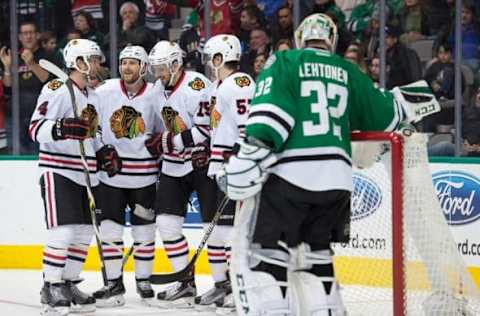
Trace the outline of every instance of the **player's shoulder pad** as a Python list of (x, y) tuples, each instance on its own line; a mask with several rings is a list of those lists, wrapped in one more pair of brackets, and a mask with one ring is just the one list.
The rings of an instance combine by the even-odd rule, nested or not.
[(60, 88), (64, 83), (63, 81), (57, 78), (50, 81), (46, 84), (47, 89), (54, 91)]
[(234, 84), (241, 88), (248, 87), (254, 84), (253, 79), (247, 74), (243, 73), (239, 72), (241, 73), (237, 73), (232, 76), (232, 81), (233, 79)]
[(187, 79), (187, 84), (190, 89), (194, 91), (202, 91), (210, 85), (210, 81), (203, 75), (199, 73), (191, 71), (187, 71), (186, 74), (187, 76), (186, 81)]
[(63, 81), (57, 78), (50, 81), (44, 84), (40, 93), (41, 96), (50, 96), (57, 95), (60, 91), (64, 90), (66, 86)]

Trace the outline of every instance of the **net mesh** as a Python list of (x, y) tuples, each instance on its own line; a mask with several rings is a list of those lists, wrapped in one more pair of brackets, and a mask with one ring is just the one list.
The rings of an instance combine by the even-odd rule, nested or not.
[(393, 304), (394, 273), (399, 267), (397, 262), (393, 266), (392, 225), (392, 155), (390, 151), (383, 155), (381, 159), (368, 169), (354, 169), (354, 191), (352, 195), (351, 241), (347, 244), (334, 244), (336, 273), (342, 288), (342, 293), (349, 315), (425, 315), (431, 316), (480, 315), (480, 294), (458, 250), (439, 203), (433, 186), (426, 149), (427, 137), (421, 134), (416, 134), (405, 138), (403, 149), (403, 187), (395, 187), (394, 190), (402, 190), (403, 202), (402, 212), (403, 226), (401, 233), (403, 260), (403, 287), (401, 288), (404, 304), (395, 314)]

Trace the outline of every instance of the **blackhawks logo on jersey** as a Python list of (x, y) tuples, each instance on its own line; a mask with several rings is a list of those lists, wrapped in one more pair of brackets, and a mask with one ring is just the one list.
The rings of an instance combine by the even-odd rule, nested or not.
[(123, 106), (115, 111), (114, 111), (110, 118), (110, 126), (112, 131), (117, 139), (124, 137), (130, 139), (132, 139), (145, 132), (145, 125), (144, 121), (140, 112), (136, 111), (133, 107), (129, 106)]
[(210, 120), (210, 126), (211, 128), (215, 128), (218, 127), (219, 122), (221, 118), (221, 114), (216, 110), (216, 97), (214, 96), (212, 96), (210, 102), (211, 109)]
[(234, 79), (236, 84), (240, 87), (243, 88), (241, 87), (249, 86), (251, 84), (251, 80), (246, 76), (240, 76), (242, 77), (237, 77)]
[(83, 109), (81, 113), (80, 118), (88, 122), (89, 127), (89, 131), (88, 134), (90, 137), (95, 137), (98, 127), (99, 122), (98, 121), (98, 115), (96, 110), (94, 106), (90, 104), (86, 104), (88, 105)]
[(165, 127), (166, 127), (168, 131), (172, 132), (175, 134), (181, 133), (183, 131), (187, 129), (187, 127), (185, 123), (181, 117), (180, 118), (179, 113), (169, 106), (167, 106), (162, 109), (162, 117), (164, 121)]
[(193, 81), (189, 82), (189, 84), (188, 84), (192, 89), (197, 91), (201, 90), (205, 88), (205, 83), (200, 78), (196, 77)]
[(54, 90), (53, 91), (58, 89), (59, 88), (63, 85), (63, 82), (57, 79), (53, 79), (55, 80), (51, 80), (48, 84), (47, 86), (50, 90)]

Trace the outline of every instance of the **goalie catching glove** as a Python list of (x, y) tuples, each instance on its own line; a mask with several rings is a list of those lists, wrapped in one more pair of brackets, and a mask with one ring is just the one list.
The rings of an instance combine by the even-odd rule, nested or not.
[(229, 161), (223, 167), (216, 175), (217, 182), (221, 190), (225, 192), (230, 199), (235, 200), (244, 200), (255, 195), (262, 190), (263, 183), (267, 180), (268, 174), (268, 168), (276, 163), (277, 159), (274, 153), (266, 146), (258, 140), (249, 139), (249, 142), (243, 141), (240, 145), (240, 149), (237, 155), (230, 157)]
[(396, 87), (391, 90), (396, 103), (400, 104), (406, 117), (405, 121), (409, 123), (416, 123), (420, 121), (425, 117), (441, 111), (441, 108), (433, 93), (425, 80), (420, 80), (407, 85)]
[(96, 153), (97, 166), (97, 170), (101, 171), (105, 171), (109, 177), (112, 177), (121, 171), (122, 166), (122, 162), (116, 150), (113, 145), (108, 144), (104, 146), (99, 150)]
[(158, 157), (165, 153), (170, 153), (174, 151), (174, 147), (173, 140), (174, 134), (170, 132), (166, 131), (166, 132), (154, 134), (144, 142), (147, 149), (153, 157)]

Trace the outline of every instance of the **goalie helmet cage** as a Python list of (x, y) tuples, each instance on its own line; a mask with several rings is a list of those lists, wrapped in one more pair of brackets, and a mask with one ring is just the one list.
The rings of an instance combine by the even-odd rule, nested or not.
[(397, 133), (377, 132), (352, 133), (352, 141), (382, 149), (390, 149), (381, 155), (378, 149), (376, 153), (377, 161), (371, 167), (363, 169), (354, 168), (354, 191), (352, 195), (352, 219), (350, 229), (351, 241), (347, 244), (333, 244), (335, 255), (335, 269), (342, 291), (342, 295), (349, 315), (387, 316), (422, 315), (435, 316), (480, 315), (480, 298), (478, 289), (458, 250), (436, 195), (429, 169), (426, 146), (427, 136), (418, 132), (406, 138)]

